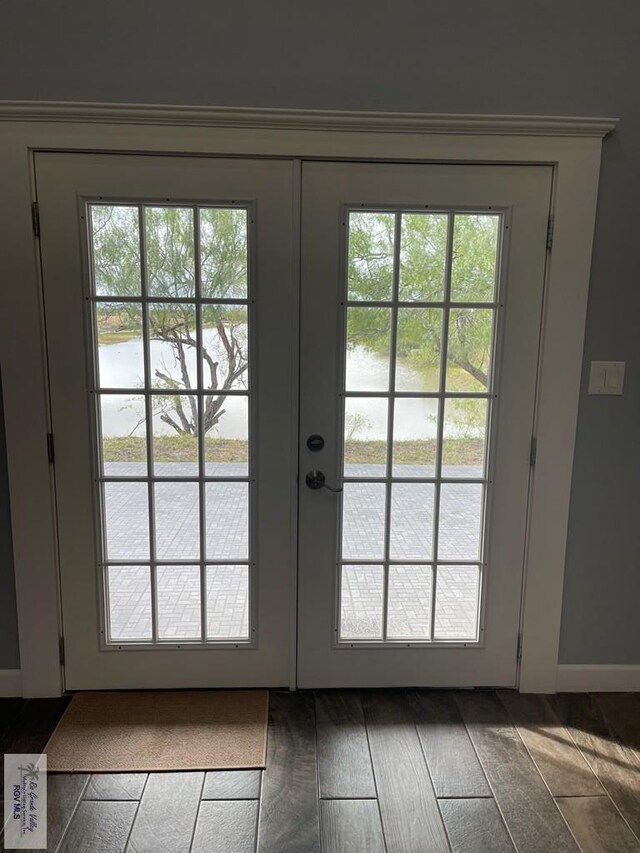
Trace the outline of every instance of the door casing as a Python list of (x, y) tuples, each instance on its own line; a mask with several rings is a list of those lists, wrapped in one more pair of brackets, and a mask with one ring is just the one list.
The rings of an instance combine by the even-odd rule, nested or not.
[[(526, 559), (526, 576), (521, 625), (522, 638), (519, 689), (524, 692), (554, 692), (556, 688), (565, 551), (591, 255), (602, 140), (615, 126), (617, 120), (551, 117), (453, 116), (123, 106), (10, 102), (0, 105), (3, 128), (0, 149), (3, 189), (0, 224), (8, 249), (0, 257), (1, 279), (21, 284), (0, 291), (0, 360), (2, 364), (23, 696), (59, 696), (62, 683), (58, 644), (60, 630), (53, 472), (46, 449), (50, 426), (37, 236), (30, 205), (34, 202), (33, 153), (40, 150), (183, 154), (411, 162), (473, 162), (551, 164), (554, 168), (553, 249), (546, 280), (545, 313), (536, 407), (537, 463), (531, 489)], [(22, 358), (14, 359), (14, 328), (22, 329)]]

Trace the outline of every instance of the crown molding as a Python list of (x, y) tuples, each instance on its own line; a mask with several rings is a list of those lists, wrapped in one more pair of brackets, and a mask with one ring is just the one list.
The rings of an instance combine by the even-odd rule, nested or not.
[(603, 138), (615, 128), (619, 120), (615, 118), (512, 115), (432, 114), (391, 112), (337, 111), (192, 106), (171, 106), (77, 102), (31, 101), (0, 101), (0, 120), (24, 122), (57, 122), (76, 123), (245, 128), (249, 129), (384, 133), (575, 137), (590, 137)]

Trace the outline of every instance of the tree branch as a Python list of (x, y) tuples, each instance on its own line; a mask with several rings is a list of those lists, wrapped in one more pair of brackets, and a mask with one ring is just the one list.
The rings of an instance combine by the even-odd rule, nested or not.
[(218, 386), (218, 378), (217, 373), (219, 365), (219, 362), (214, 362), (204, 346), (202, 349), (202, 354), (204, 359), (207, 363), (210, 372), (211, 382), (210, 387), (215, 390)]
[(164, 411), (160, 416), (160, 420), (172, 427), (176, 432), (180, 435), (184, 434), (184, 430)]
[(448, 360), (468, 373), (485, 387), (488, 387), (488, 377), (486, 372), (476, 367), (465, 358), (456, 357), (453, 353), (449, 353)]
[(222, 395), (215, 397), (211, 396), (206, 399), (205, 407), (204, 428), (205, 435), (213, 426), (217, 424), (226, 411), (222, 407), (226, 400), (226, 395)]

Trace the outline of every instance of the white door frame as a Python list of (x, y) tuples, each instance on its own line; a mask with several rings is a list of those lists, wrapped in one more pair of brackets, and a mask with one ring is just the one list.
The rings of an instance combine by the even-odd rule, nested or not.
[[(3, 188), (0, 225), (4, 245), (0, 257), (0, 358), (3, 383), (23, 696), (59, 696), (62, 686), (59, 652), (60, 622), (53, 471), (48, 459), (49, 406), (37, 239), (32, 231), (33, 151), (42, 150), (253, 156), (321, 159), (550, 164), (554, 166), (554, 243), (548, 266), (536, 412), (537, 464), (532, 478), (522, 617), (522, 654), (518, 686), (523, 693), (556, 691), (565, 553), (586, 314), (602, 140), (616, 125), (615, 119), (588, 118), (428, 115), (392, 113), (351, 113), (281, 110), (135, 106), (22, 102), (0, 102), (0, 182)], [(291, 629), (294, 634), (296, 613), (291, 611)]]

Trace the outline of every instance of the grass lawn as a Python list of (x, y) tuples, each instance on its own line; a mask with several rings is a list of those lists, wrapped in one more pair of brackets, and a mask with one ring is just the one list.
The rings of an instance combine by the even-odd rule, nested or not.
[[(197, 456), (197, 441), (192, 436), (159, 436), (154, 441), (154, 460), (160, 463), (193, 461)], [(105, 438), (103, 454), (105, 462), (139, 462), (146, 460), (146, 443), (144, 438), (139, 437)], [(484, 445), (481, 439), (458, 438), (445, 440), (446, 464), (468, 465), (482, 462)], [(425, 441), (407, 441), (395, 442), (394, 461), (398, 464), (423, 464), (436, 461), (436, 439), (430, 439)], [(386, 442), (348, 440), (345, 446), (345, 461), (349, 464), (384, 464), (386, 460)], [(205, 441), (205, 457), (208, 461), (247, 462), (247, 446), (245, 441), (230, 439), (218, 439), (207, 437)]]

